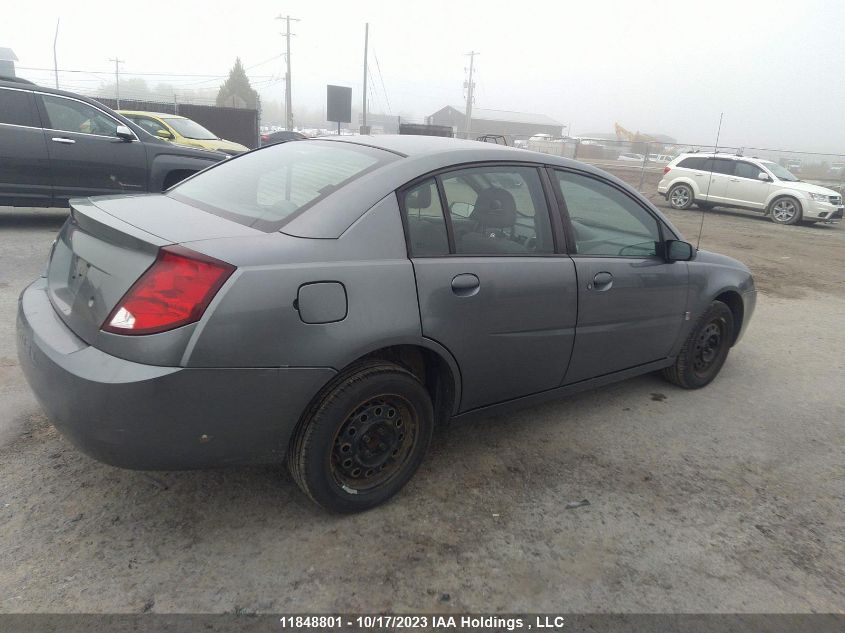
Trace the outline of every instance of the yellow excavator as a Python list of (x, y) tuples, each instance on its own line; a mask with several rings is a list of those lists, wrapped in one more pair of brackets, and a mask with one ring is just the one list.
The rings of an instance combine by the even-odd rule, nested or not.
[(623, 140), (629, 142), (654, 142), (658, 140), (653, 137), (645, 134), (642, 134), (638, 131), (634, 133), (621, 126), (617, 121), (614, 125), (615, 133), (618, 140)]

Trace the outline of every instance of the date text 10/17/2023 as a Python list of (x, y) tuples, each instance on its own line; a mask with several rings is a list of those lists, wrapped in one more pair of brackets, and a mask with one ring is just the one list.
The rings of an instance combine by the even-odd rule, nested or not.
[(565, 625), (565, 617), (558, 615), (541, 615), (530, 617), (517, 616), (513, 617), (490, 615), (465, 615), (461, 616), (441, 615), (380, 615), (332, 616), (305, 615), (297, 616), (283, 616), (278, 620), (282, 628), (309, 629), (342, 629), (346, 628), (365, 629), (421, 629), (425, 628), (446, 629), (490, 629), (514, 631), (519, 630), (539, 630), (562, 629)]

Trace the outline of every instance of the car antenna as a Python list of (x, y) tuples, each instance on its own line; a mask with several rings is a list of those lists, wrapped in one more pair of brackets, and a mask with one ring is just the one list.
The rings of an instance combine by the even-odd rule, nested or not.
[[(718, 147), (723, 117), (724, 113), (720, 113), (720, 116), (713, 156), (711, 163), (711, 168), (708, 180), (706, 195), (709, 201), (709, 191), (712, 181), (712, 177), (715, 166), (715, 158), (718, 151)], [(705, 211), (706, 205), (702, 205), (701, 214), (701, 221), (696, 246), (696, 250), (698, 250), (703, 229)]]

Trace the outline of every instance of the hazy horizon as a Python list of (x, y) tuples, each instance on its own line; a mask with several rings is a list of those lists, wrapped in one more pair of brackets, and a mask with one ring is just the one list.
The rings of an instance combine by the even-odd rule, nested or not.
[(111, 79), (116, 56), (123, 60), (120, 78), (142, 77), (151, 84), (168, 83), (179, 89), (217, 88), (237, 57), (241, 58), (264, 102), (284, 100), (283, 22), (274, 19), (281, 11), (301, 19), (292, 27), (292, 93), (295, 108), (324, 109), (326, 83), (352, 86), (355, 106), (361, 107), (364, 24), (370, 22), (371, 113), (400, 114), (419, 120), (445, 106), (463, 104), (468, 50), (476, 50), (476, 107), (545, 114), (571, 127), (574, 135), (612, 131), (616, 121), (630, 130), (669, 135), (684, 143), (713, 144), (721, 111), (724, 115), (720, 144), (845, 154), (845, 126), (835, 122), (845, 100), (843, 26), (845, 6), (822, 3), (724, 2), (594, 2), (585, 7), (555, 2), (533, 2), (531, 11), (520, 11), (521, 5), (496, 1), (451, 3), (434, 0), (416, 12), (407, 3), (364, 1), (354, 4), (294, 0), (281, 4), (257, 0), (232, 11), (227, 3), (172, 3), (150, 0), (137, 11), (127, 6), (78, 1), (72, 6), (52, 0), (35, 5), (16, 5), (0, 30), (0, 46), (12, 48), (18, 57), (18, 74), (51, 86), (56, 18), (61, 19), (57, 50), (59, 67), (93, 73), (60, 73), (61, 88), (85, 92)]

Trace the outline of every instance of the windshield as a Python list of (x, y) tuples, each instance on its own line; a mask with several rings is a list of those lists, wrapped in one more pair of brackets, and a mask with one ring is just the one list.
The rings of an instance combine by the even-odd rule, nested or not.
[(276, 231), (289, 219), (364, 174), (397, 158), (394, 154), (377, 149), (353, 144), (327, 141), (305, 141), (292, 143), (276, 144), (227, 161), (182, 183), (169, 191), (168, 195), (205, 211), (266, 232)]
[(181, 118), (169, 118), (165, 120), (172, 127), (183, 137), (195, 140), (218, 140), (217, 136), (193, 120)]
[(780, 165), (779, 164), (767, 161), (761, 161), (762, 164), (780, 180), (784, 181), (795, 182), (800, 181), (797, 177), (785, 168)]

